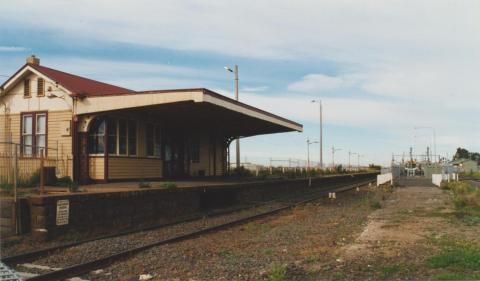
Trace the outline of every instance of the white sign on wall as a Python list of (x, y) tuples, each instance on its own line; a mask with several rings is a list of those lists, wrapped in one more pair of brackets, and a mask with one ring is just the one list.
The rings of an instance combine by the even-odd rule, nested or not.
[(56, 218), (56, 225), (67, 225), (69, 222), (69, 200), (65, 199), (63, 200), (59, 200), (57, 201)]

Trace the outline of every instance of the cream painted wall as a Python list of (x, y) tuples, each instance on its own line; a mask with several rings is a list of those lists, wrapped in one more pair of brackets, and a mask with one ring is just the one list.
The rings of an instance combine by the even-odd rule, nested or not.
[[(41, 97), (37, 97), (37, 79), (40, 77), (36, 74), (30, 73), (10, 89), (6, 92), (4, 96), (0, 97), (0, 101), (5, 103), (11, 114), (19, 113), (29, 111), (41, 111), (45, 110), (52, 111), (58, 111), (71, 110), (72, 100), (68, 93), (59, 88), (51, 81), (45, 78), (44, 77), (45, 85), (45, 96)], [(30, 79), (31, 97), (29, 98), (24, 98), (24, 79)], [(60, 97), (50, 98), (48, 97), (49, 93), (53, 94)], [(51, 87), (52, 91), (48, 93), (47, 89)], [(4, 112), (3, 108), (0, 108), (2, 115)], [(65, 98), (58, 98), (63, 97)]]
[[(57, 176), (72, 176), (72, 138), (70, 134), (65, 134), (64, 128), (70, 128), (72, 116), (71, 103), (71, 99), (67, 92), (59, 88), (51, 81), (44, 76), (45, 96), (37, 97), (37, 80), (40, 76), (37, 73), (28, 72), (15, 84), (13, 84), (0, 98), (0, 142), (11, 141), (15, 143), (20, 143), (21, 113), (39, 111), (47, 111), (47, 145), (49, 162), (57, 162)], [(27, 98), (24, 97), (24, 79), (30, 79), (31, 97)], [(6, 153), (8, 148), (7, 145), (0, 145), (0, 153)], [(52, 99), (48, 97), (49, 93), (59, 96)], [(2, 104), (6, 104), (8, 115), (5, 114), (5, 108)], [(53, 90), (48, 92), (49, 87)], [(35, 161), (26, 159), (25, 161)]]

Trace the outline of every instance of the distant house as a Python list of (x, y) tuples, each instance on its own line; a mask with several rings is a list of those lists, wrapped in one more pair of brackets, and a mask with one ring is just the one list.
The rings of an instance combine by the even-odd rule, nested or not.
[(49, 159), (46, 163), (56, 167), (57, 176), (69, 176), (82, 183), (124, 180), (200, 176), (219, 176), (227, 173), (230, 159), (229, 145), (233, 138), (292, 131), (302, 131), (302, 125), (203, 88), (143, 91), (139, 92), (89, 79), (42, 66), (38, 58), (31, 56), (23, 66), (0, 87), (0, 155), (12, 154), (12, 146), (7, 143), (17, 143), (20, 156), (20, 173), (28, 172), (22, 163), (42, 155)]
[(475, 173), (479, 171), (478, 164), (476, 161), (470, 159), (466, 159), (462, 158), (463, 159), (458, 159), (450, 162), (452, 163), (449, 163), (458, 168), (459, 172), (462, 172), (467, 174), (470, 173)]

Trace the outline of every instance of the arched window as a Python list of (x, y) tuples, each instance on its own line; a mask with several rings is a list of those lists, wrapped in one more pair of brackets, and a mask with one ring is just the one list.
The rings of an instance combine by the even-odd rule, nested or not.
[(104, 139), (105, 141), (105, 123), (106, 123), (104, 118), (96, 118), (96, 119), (91, 122), (93, 122), (89, 129), (88, 146), (88, 150), (90, 154), (103, 154), (105, 150)]

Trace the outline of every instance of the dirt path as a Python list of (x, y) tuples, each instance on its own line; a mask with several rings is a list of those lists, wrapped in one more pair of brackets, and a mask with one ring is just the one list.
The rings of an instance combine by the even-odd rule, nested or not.
[(427, 259), (439, 250), (434, 241), (447, 237), (455, 241), (466, 239), (478, 243), (479, 225), (468, 225), (463, 223), (456, 218), (451, 193), (435, 187), (408, 187), (397, 189), (391, 197), (383, 204), (382, 208), (372, 213), (368, 219), (368, 223), (352, 244), (346, 245), (338, 253), (342, 260), (341, 265), (344, 269), (344, 279), (383, 280), (408, 279), (412, 280), (429, 279), (438, 272), (427, 265)]

